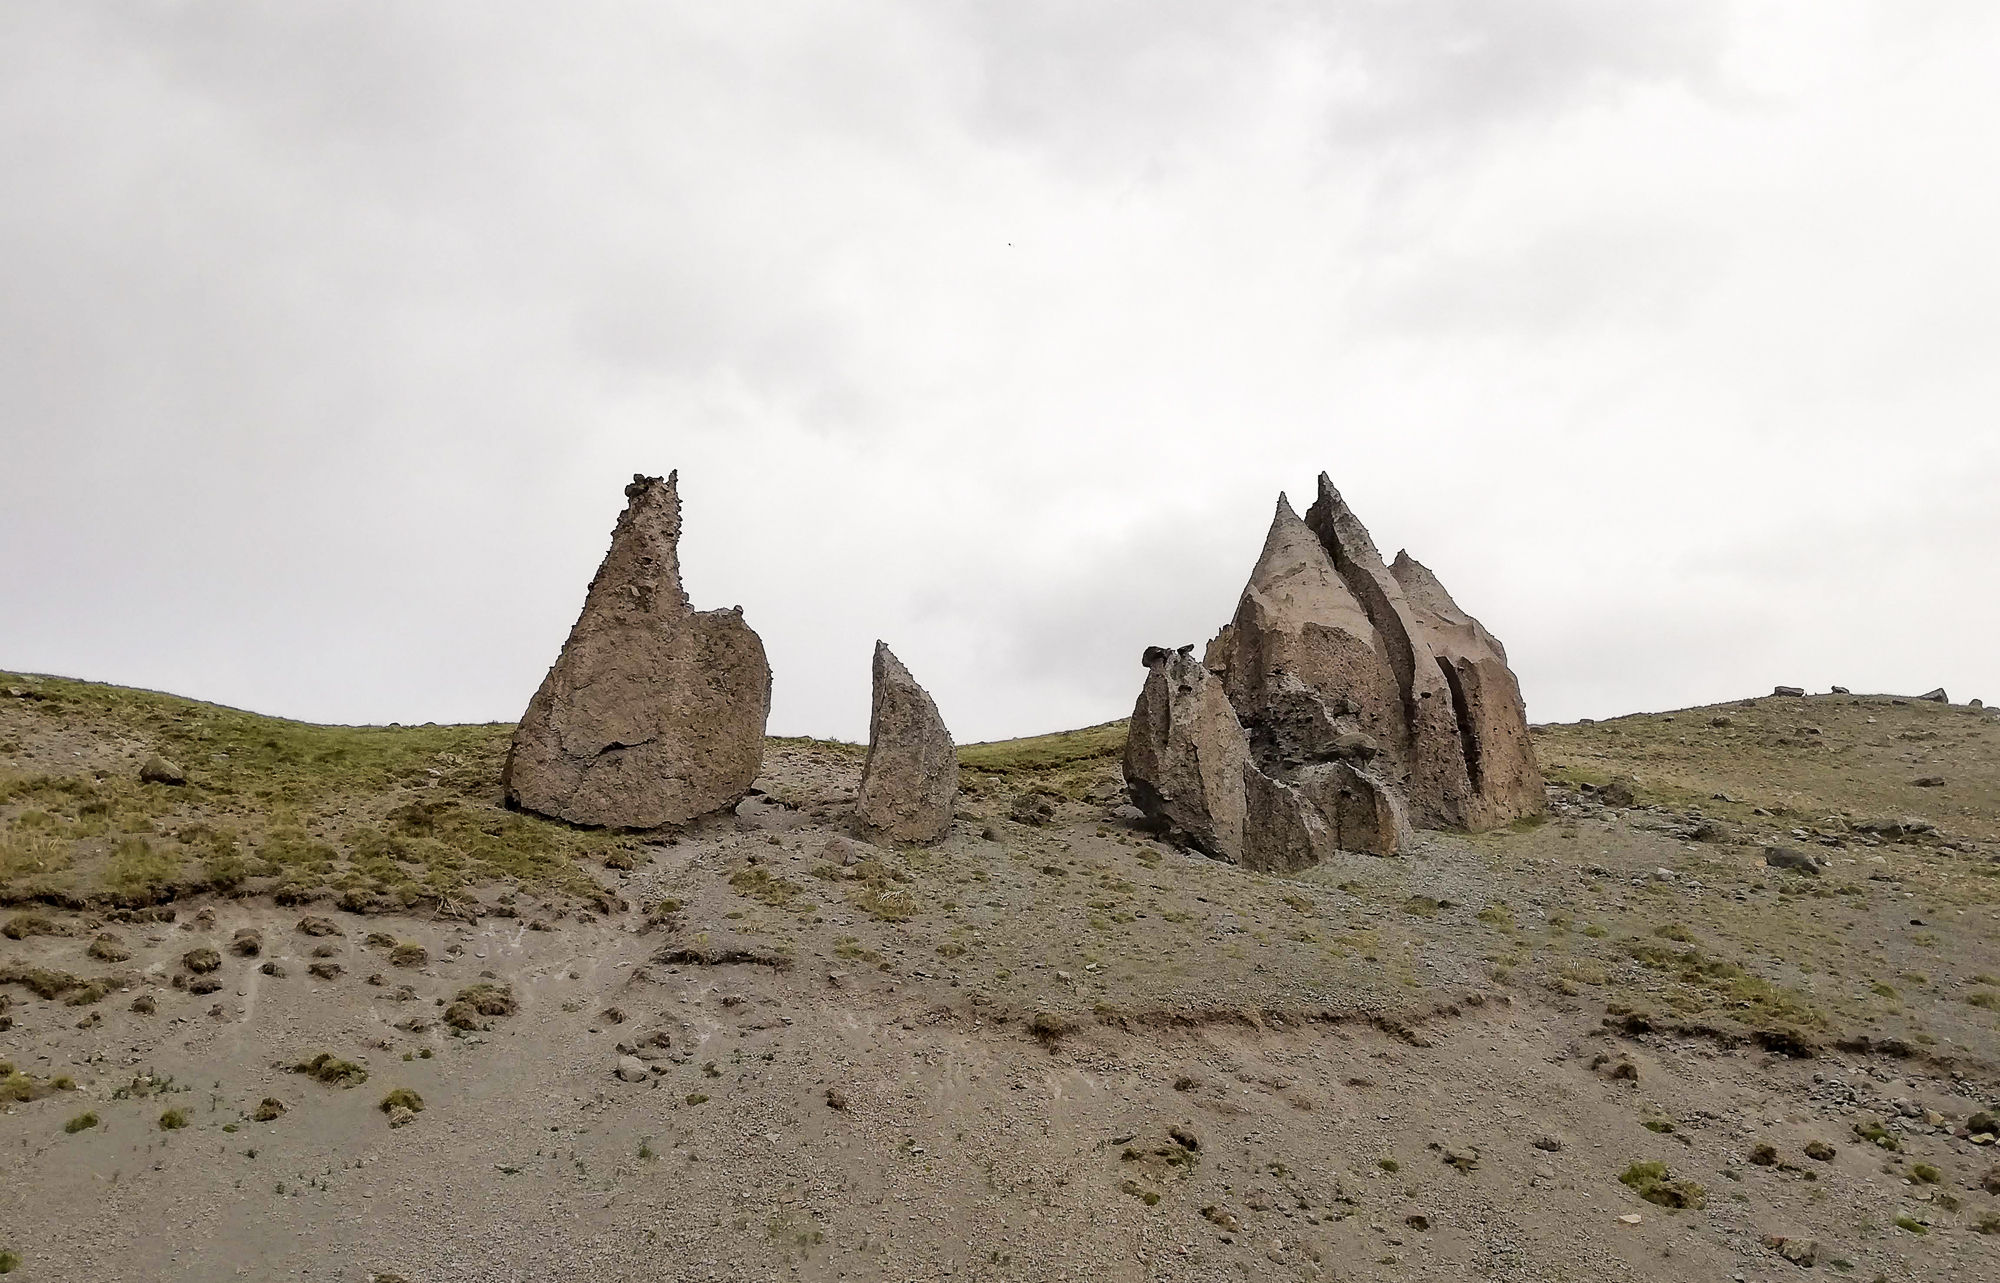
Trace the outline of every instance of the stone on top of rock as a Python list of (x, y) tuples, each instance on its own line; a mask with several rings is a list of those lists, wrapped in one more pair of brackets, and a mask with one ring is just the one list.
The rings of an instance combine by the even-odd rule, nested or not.
[(1148, 674), (1130, 721), (1124, 759), (1125, 774), (1136, 805), (1152, 819), (1167, 825), (1205, 854), (1236, 863), (1243, 856), (1244, 772), (1252, 766), (1244, 734), (1222, 684), (1186, 648), (1174, 650), (1150, 646), (1143, 655)]
[(950, 830), (958, 784), (958, 765), (954, 743), (932, 699), (884, 643), (878, 640), (873, 655), (870, 742), (855, 805), (861, 826), (872, 835), (896, 841), (936, 842)]
[(644, 829), (679, 823), (732, 807), (748, 795), (761, 764), (771, 676), (760, 639), (736, 609), (694, 612), (682, 588), (677, 554), (682, 521), (676, 473), (664, 478), (635, 475), (605, 557), (589, 587), (583, 609), (553, 667), (531, 701), (512, 740), (503, 778), (508, 804), (579, 824)]

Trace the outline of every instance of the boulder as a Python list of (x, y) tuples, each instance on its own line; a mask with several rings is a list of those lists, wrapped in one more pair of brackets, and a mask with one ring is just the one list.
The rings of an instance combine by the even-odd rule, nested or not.
[(614, 1069), (615, 1076), (628, 1083), (646, 1082), (650, 1075), (646, 1065), (634, 1055), (626, 1054), (618, 1057)]
[(873, 690), (869, 747), (857, 795), (856, 810), (863, 829), (873, 836), (894, 841), (936, 842), (949, 832), (958, 785), (958, 765), (954, 743), (932, 699), (882, 641), (877, 640), (873, 660)]
[(1787, 847), (1774, 845), (1766, 848), (1764, 854), (1766, 866), (1818, 877), (1822, 867), (1811, 854)]
[(1936, 688), (1916, 698), (1932, 702), (1945, 703), (1949, 702), (1947, 694), (1944, 688)]
[(557, 660), (528, 706), (512, 741), (503, 776), (507, 804), (582, 825), (643, 829), (684, 822), (733, 807), (748, 795), (761, 763), (772, 678), (761, 641), (736, 609), (694, 612), (682, 588), (678, 559), (682, 521), (676, 473), (664, 478), (635, 476), (603, 562), (589, 587), (583, 609)]
[(174, 786), (184, 786), (187, 782), (187, 778), (182, 768), (170, 760), (156, 754), (149, 758), (140, 768), (139, 776), (142, 782)]
[(1796, 697), (1801, 698), (1805, 696), (1806, 692), (1803, 688), (1795, 686), (1781, 685), (1773, 687), (1773, 697)]
[(1124, 760), (1125, 774), (1136, 805), (1155, 821), (1165, 824), (1204, 853), (1234, 863), (1243, 858), (1244, 772), (1251, 765), (1248, 744), (1222, 683), (1191, 655), (1191, 647), (1173, 651), (1152, 646), (1144, 654), (1148, 674), (1130, 721)]

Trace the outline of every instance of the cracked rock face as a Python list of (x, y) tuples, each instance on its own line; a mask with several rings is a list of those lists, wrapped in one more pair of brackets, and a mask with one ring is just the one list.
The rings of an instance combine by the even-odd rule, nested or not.
[(932, 699), (885, 644), (878, 640), (874, 653), (869, 749), (857, 795), (857, 817), (863, 829), (872, 836), (889, 840), (929, 843), (942, 839), (950, 829), (958, 785), (958, 766), (954, 743)]
[(694, 612), (682, 588), (678, 560), (681, 517), (676, 474), (663, 478), (635, 476), (603, 562), (590, 585), (582, 612), (560, 654), (524, 714), (512, 741), (503, 779), (508, 804), (578, 824), (644, 829), (679, 823), (734, 806), (747, 795), (761, 765), (772, 678), (760, 639), (736, 609)]
[(1303, 520), (1281, 495), (1267, 539), (1233, 618), (1208, 645), (1203, 663), (1157, 647), (1147, 652), (1148, 680), (1132, 719), (1125, 767), (1137, 806), (1211, 855), (1265, 871), (1291, 871), (1318, 863), (1334, 849), (1396, 855), (1412, 843), (1412, 826), (1486, 829), (1541, 811), (1545, 803), (1518, 685), (1499, 642), (1456, 604), (1431, 571), (1404, 554), (1386, 566), (1368, 533), (1323, 473), (1317, 498)]

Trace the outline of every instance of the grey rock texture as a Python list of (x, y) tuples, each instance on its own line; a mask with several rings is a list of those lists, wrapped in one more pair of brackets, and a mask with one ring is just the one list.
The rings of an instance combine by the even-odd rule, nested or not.
[(1402, 587), (1385, 564), (1366, 530), (1324, 473), (1318, 479), (1318, 497), (1305, 517), (1375, 628), (1378, 647), (1395, 675), (1397, 698), (1378, 704), (1371, 693), (1335, 691), (1326, 694), (1347, 694), (1361, 704), (1361, 715), (1402, 777), (1412, 817), (1423, 827), (1487, 827), (1475, 800), (1460, 727), (1447, 682), (1428, 646)]
[(1136, 805), (1150, 817), (1173, 828), (1204, 853), (1235, 863), (1243, 857), (1246, 770), (1252, 769), (1247, 741), (1223, 686), (1189, 651), (1152, 647), (1144, 654), (1148, 674), (1130, 721), (1124, 761), (1125, 774)]
[(747, 795), (761, 765), (771, 677), (761, 641), (736, 609), (694, 612), (681, 585), (677, 546), (682, 524), (676, 476), (634, 477), (603, 562), (590, 585), (582, 611), (559, 656), (525, 712), (512, 741), (503, 779), (508, 804), (580, 824), (641, 829), (679, 823), (734, 806)]
[(1420, 635), (1444, 678), (1459, 734), (1471, 788), (1464, 801), (1465, 827), (1485, 830), (1542, 811), (1545, 791), (1525, 721), (1524, 702), (1502, 645), (1474, 618), (1462, 611), (1430, 570), (1401, 551), (1389, 570), (1401, 586)]
[(1213, 855), (1272, 872), (1308, 867), (1334, 849), (1396, 855), (1413, 842), (1413, 826), (1486, 829), (1541, 812), (1546, 802), (1519, 689), (1500, 642), (1457, 604), (1431, 571), (1404, 553), (1387, 566), (1360, 521), (1322, 473), (1316, 501), (1302, 519), (1281, 495), (1265, 543), (1232, 619), (1207, 646), (1203, 662), (1155, 646), (1146, 653), (1149, 676), (1133, 716), (1125, 769), (1138, 807)]
[(950, 830), (958, 784), (958, 765), (954, 743), (932, 699), (885, 644), (878, 640), (874, 651), (869, 748), (857, 794), (856, 810), (861, 826), (872, 836), (889, 840), (929, 843), (942, 839)]

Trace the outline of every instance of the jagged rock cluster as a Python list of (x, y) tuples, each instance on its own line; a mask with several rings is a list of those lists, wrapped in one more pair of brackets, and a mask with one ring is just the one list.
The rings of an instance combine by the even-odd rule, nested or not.
[(1323, 473), (1316, 501), (1302, 520), (1281, 495), (1269, 535), (1234, 616), (1196, 661), (1191, 648), (1147, 650), (1148, 677), (1132, 717), (1125, 770), (1137, 805), (1211, 855), (1259, 869), (1287, 871), (1316, 863), (1333, 849), (1393, 854), (1408, 845), (1410, 826), (1485, 829), (1540, 811), (1545, 801), (1519, 690), (1500, 643), (1458, 607), (1432, 573), (1404, 553), (1386, 566), (1367, 532)]
[(934, 842), (945, 836), (951, 824), (958, 785), (958, 765), (954, 743), (932, 699), (884, 643), (878, 640), (873, 656), (870, 743), (857, 795), (857, 820), (870, 837), (895, 841)]
[(679, 823), (735, 805), (748, 794), (761, 766), (772, 679), (761, 641), (737, 609), (695, 612), (682, 589), (678, 558), (681, 517), (676, 474), (663, 478), (636, 475), (624, 491), (628, 501), (569, 638), (524, 715), (511, 743), (503, 779), (508, 804), (580, 824), (644, 829)]

